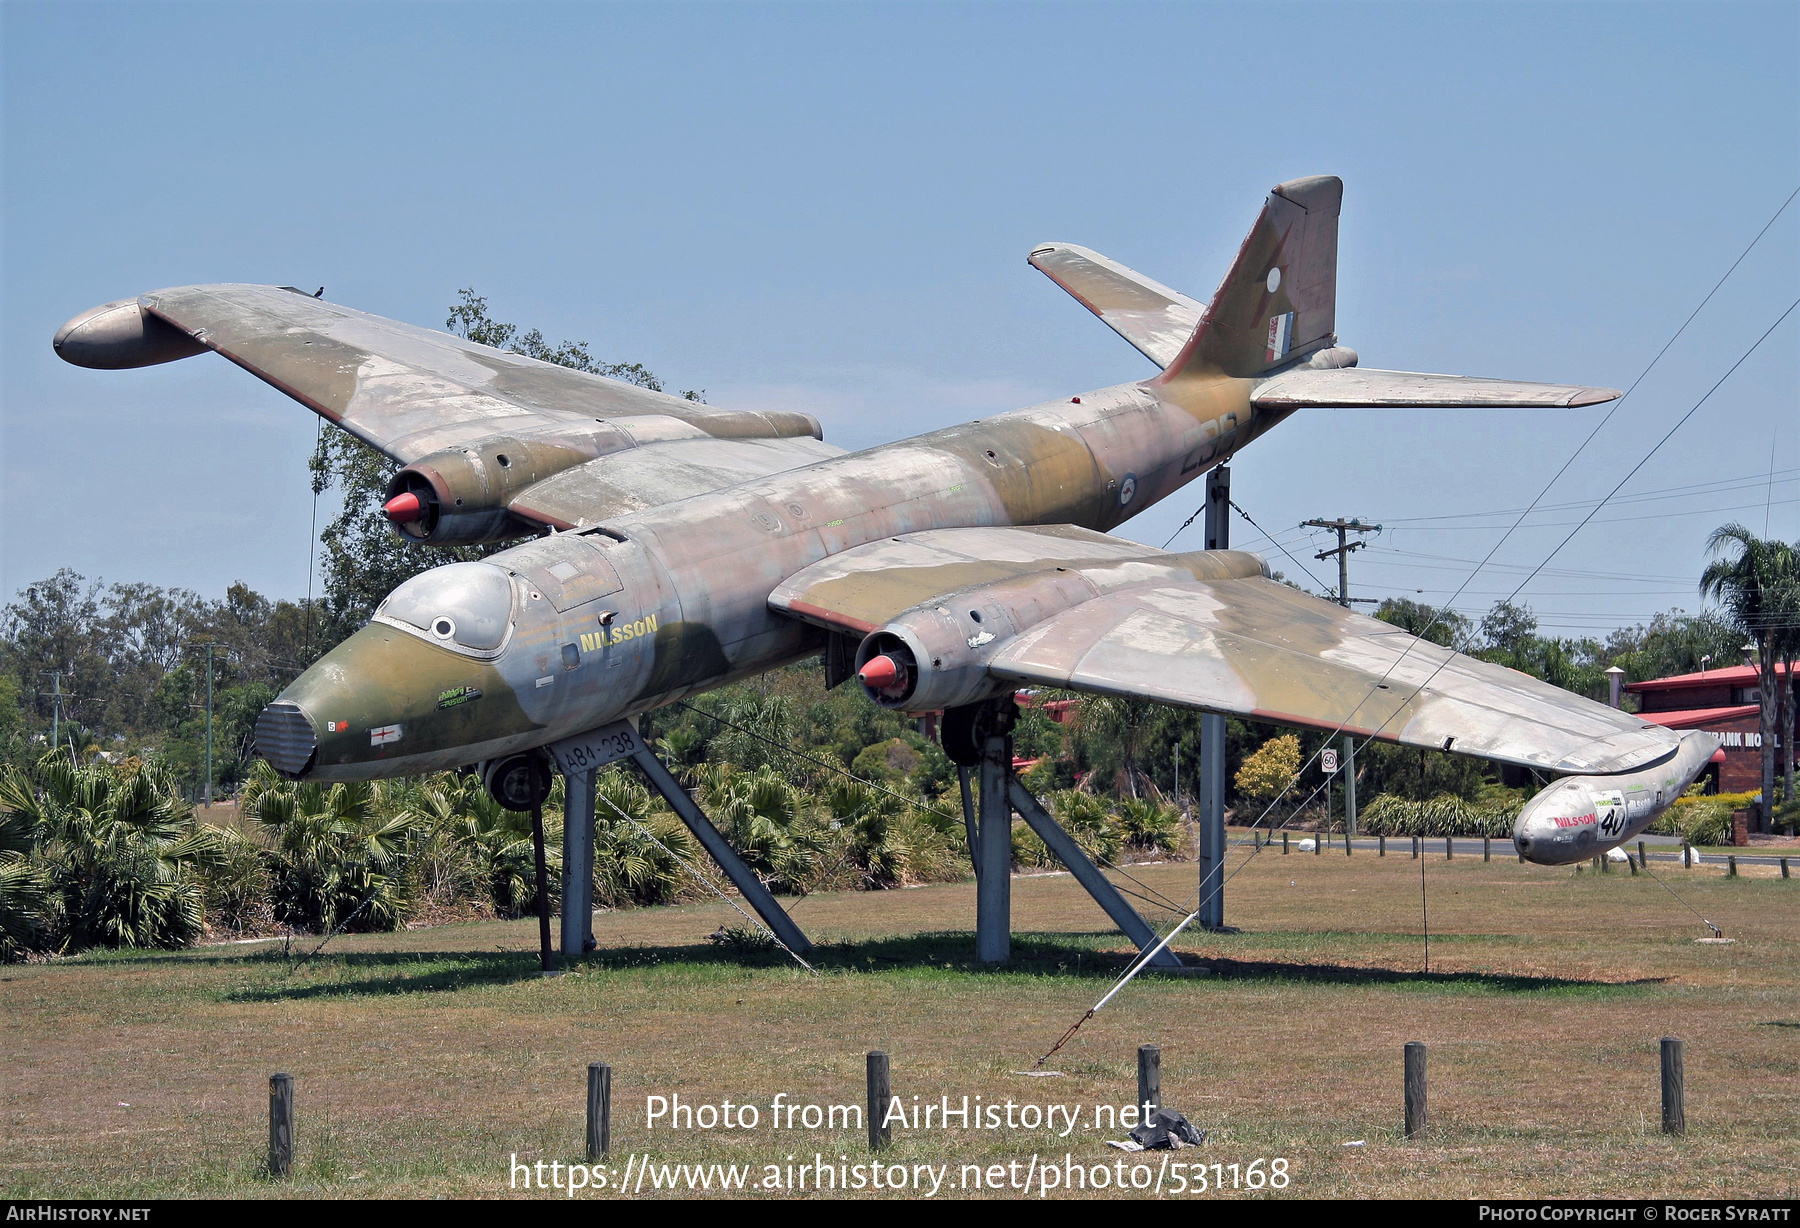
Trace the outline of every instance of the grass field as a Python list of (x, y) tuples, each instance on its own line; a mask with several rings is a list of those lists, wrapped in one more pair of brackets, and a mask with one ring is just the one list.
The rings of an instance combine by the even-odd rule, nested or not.
[[(509, 1195), (509, 1161), (580, 1159), (586, 1062), (605, 1058), (615, 1067), (614, 1164), (645, 1151), (666, 1162), (767, 1163), (867, 1156), (860, 1131), (771, 1131), (767, 1107), (778, 1092), (802, 1103), (860, 1103), (865, 1050), (889, 1050), (896, 1096), (1089, 1106), (1133, 1099), (1137, 1044), (1162, 1045), (1164, 1097), (1212, 1135), (1176, 1162), (1289, 1161), (1289, 1196), (1796, 1196), (1800, 1119), (1800, 882), (1761, 875), (1725, 880), (1718, 865), (1661, 875), (1737, 942), (1697, 945), (1701, 924), (1654, 879), (1463, 858), (1424, 862), (1431, 923), (1430, 975), (1421, 974), (1420, 864), (1406, 856), (1281, 855), (1277, 848), (1252, 859), (1228, 887), (1228, 917), (1243, 933), (1187, 936), (1177, 946), (1215, 969), (1211, 977), (1141, 977), (1049, 1063), (1060, 1077), (1019, 1076), (1104, 990), (1125, 960), (1125, 946), (1066, 874), (1014, 880), (1016, 966), (992, 972), (971, 964), (973, 884), (807, 898), (793, 911), (821, 946), (816, 976), (775, 957), (730, 958), (705, 936), (738, 916), (725, 904), (607, 914), (595, 920), (600, 952), (559, 978), (537, 975), (533, 923), (477, 923), (339, 940), (295, 973), (274, 944), (99, 956), (0, 970), (7, 1075), (0, 1082), (0, 1188), (9, 1196)], [(993, 1164), (1039, 1156), (1099, 1165), (1122, 1159), (1084, 1119), (1075, 1131), (897, 1130), (887, 1163)], [(645, 1128), (646, 1096), (761, 1105), (759, 1129), (682, 1132)], [(268, 1073), (296, 1075), (298, 1164), (285, 1184), (263, 1177)], [(1432, 1133), (1420, 1144), (1401, 1138), (1401, 1044), (1417, 1038), (1430, 1046)], [(1660, 1135), (1656, 1044), (1664, 1034), (1686, 1038), (1689, 1135)], [(1191, 897), (1196, 868), (1176, 863), (1131, 872), (1178, 902)]]

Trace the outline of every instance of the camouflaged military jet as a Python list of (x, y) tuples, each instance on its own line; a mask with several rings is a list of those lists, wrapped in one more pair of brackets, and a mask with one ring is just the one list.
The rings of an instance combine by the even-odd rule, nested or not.
[(648, 772), (655, 758), (629, 746), (637, 714), (784, 664), (823, 654), (829, 684), (856, 678), (873, 703), (910, 713), (945, 710), (946, 749), (962, 764), (977, 763), (1018, 687), (1049, 687), (1147, 699), (1252, 719), (1474, 756), (1561, 776), (1519, 818), (1516, 846), (1534, 862), (1565, 862), (1600, 854), (1648, 825), (1703, 769), (1715, 747), (1498, 666), (1468, 658), (1274, 581), (1258, 555), (1234, 551), (1163, 552), (1107, 532), (1217, 466), (1299, 409), (1311, 407), (1580, 407), (1616, 399), (1609, 389), (1366, 369), (1334, 333), (1340, 179), (1319, 175), (1276, 186), (1212, 301), (1205, 305), (1090, 250), (1060, 243), (1037, 247), (1028, 259), (1158, 366), (1159, 374), (848, 454), (827, 444), (810, 415), (713, 408), (341, 307), (292, 288), (228, 284), (164, 289), (85, 312), (55, 334), (56, 352), (78, 366), (125, 369), (215, 351), (401, 463), (385, 508), (396, 532), (427, 546), (532, 539), (480, 561), (446, 564), (400, 584), (361, 629), (304, 673), (260, 717), (258, 749), (284, 775), (315, 781), (355, 780), (477, 765), (500, 798), (525, 805), (543, 788), (546, 747), (567, 772), (631, 749)]

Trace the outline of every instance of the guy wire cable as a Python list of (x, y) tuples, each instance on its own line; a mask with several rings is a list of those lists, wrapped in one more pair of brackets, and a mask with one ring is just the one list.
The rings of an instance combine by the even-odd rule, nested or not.
[[(1425, 629), (1426, 634), (1442, 620), (1444, 611), (1450, 609), (1456, 599), (1499, 549), (1524, 520), (1568, 469), (1630, 394), (1640, 385), (1643, 380), (1683, 333), (1738, 266), (1795, 198), (1800, 195), (1799, 187), (1783, 203), (1758, 234), (1745, 249), (1702, 301), (1652, 359), (1651, 361), (1608, 411), (1601, 421), (1550, 480), (1528, 508), (1520, 516), (1471, 573), (1451, 599), (1443, 604)], [(1685, 424), (1739, 366), (1750, 357), (1773, 332), (1800, 304), (1800, 300), (1796, 300), (1777, 319), (1700, 399), (1652, 448), (1645, 456), (1608, 495), (1605, 499), (1601, 500), (1575, 530), (1559, 544), (1545, 560), (1527, 578), (1527, 582), (1546, 566), (1551, 559), (1598, 511), (1624, 484), (1633, 475), (1655, 454), (1681, 426)], [(1101, 1009), (1136, 976), (1141, 967), (1148, 963), (1148, 958), (1167, 945), (1175, 936), (1198, 916), (1197, 909), (1176, 926), (1120, 979), (1108, 993), (1069, 1028), (1058, 1042), (1042, 1057), (1037, 1061), (1039, 1066), (1065, 1044), (1088, 1019), (1093, 1017)], [(1359, 704), (1321, 744), (1321, 750), (1334, 738), (1342, 734), (1344, 728), (1355, 714), (1374, 694), (1411, 651), (1414, 645), (1410, 644), (1402, 652), (1388, 667), (1376, 684), (1372, 686)], [(1252, 832), (1256, 829), (1299, 779), (1301, 774), (1307, 770), (1318, 757), (1319, 752), (1315, 751), (1301, 767), (1290, 777), (1289, 781), (1252, 824)], [(1416, 697), (1454, 657), (1455, 650), (1453, 649), (1424, 680), (1419, 683), (1408, 697), (1407, 702)], [(1226, 882), (1231, 878), (1262, 850), (1257, 847), (1230, 874), (1221, 876), (1221, 882), (1205, 898), (1210, 899), (1212, 895), (1222, 890)], [(1385, 725), (1394, 718), (1390, 717), (1365, 737), (1357, 749), (1364, 750)], [(1515, 596), (1525, 586), (1521, 584), (1520, 588), (1513, 591)], [(1193, 519), (1199, 515), (1197, 511), (1195, 517), (1191, 517), (1187, 523), (1191, 524)], [(1422, 641), (1424, 633), (1415, 638)], [(1313, 796), (1319, 791), (1315, 788)], [(1236, 842), (1241, 846), (1242, 840)]]
[[(1639, 471), (1664, 444), (1693, 416), (1718, 389), (1760, 346), (1780, 325), (1796, 308), (1800, 308), (1800, 299), (1796, 299), (1794, 303), (1789, 306), (1750, 347), (1708, 390), (1657, 442), (1620, 482), (1614, 487), (1607, 497), (1617, 492), (1633, 474)], [(1374, 694), (1379, 687), (1381, 683), (1385, 681), (1412, 650), (1415, 645), (1409, 644), (1388, 668), (1376, 685), (1370, 689), (1363, 699), (1340, 724), (1337, 729), (1330, 734), (1321, 745), (1321, 750), (1334, 738), (1342, 734), (1344, 728), (1360, 709)], [(1285, 785), (1282, 791), (1275, 799), (1270, 802), (1268, 806), (1252, 826), (1252, 830), (1261, 823), (1262, 819), (1268, 815), (1275, 805), (1279, 804), (1280, 801), (1298, 780), (1301, 773), (1305, 771), (1317, 759), (1319, 752), (1315, 752), (1308, 760), (1290, 779), (1287, 785)], [(1424, 690), (1437, 675), (1455, 659), (1455, 650), (1453, 647), (1430, 673), (1416, 686), (1408, 696), (1405, 702), (1409, 702)], [(1573, 530), (1570, 535), (1564, 539), (1551, 553), (1544, 561), (1544, 563), (1539, 565), (1513, 593), (1515, 597), (1538, 571), (1541, 571), (1543, 566), (1548, 564), (1552, 556), (1564, 546), (1575, 535)], [(1387, 723), (1393, 719), (1391, 715), (1379, 726), (1364, 737), (1361, 743), (1357, 748), (1359, 751), (1366, 748), (1369, 744), (1381, 730), (1386, 727)], [(1591, 519), (1605, 503), (1605, 498), (1589, 513), (1588, 519)], [(1215, 887), (1215, 893), (1223, 888), (1224, 882), (1222, 881), (1216, 889)], [(1396, 715), (1400, 709), (1404, 707), (1404, 703), (1396, 707)], [(1436, 625), (1436, 618), (1433, 623), (1427, 627), (1427, 631), (1432, 626)], [(1253, 858), (1260, 849), (1252, 852), (1251, 857)], [(1315, 788), (1313, 796), (1319, 791)], [(1246, 865), (1250, 858), (1245, 859)], [(1310, 803), (1310, 796), (1306, 801)], [(1664, 346), (1665, 352), (1668, 346)], [(1637, 381), (1634, 381), (1634, 388)], [(1470, 578), (1473, 579), (1473, 572)], [(1579, 527), (1574, 531), (1579, 531)], [(1442, 617), (1441, 612), (1438, 617)], [(1207, 898), (1211, 898), (1209, 893)], [(1692, 316), (1688, 317), (1691, 321)], [(1242, 841), (1237, 842), (1241, 845)], [(1302, 803), (1303, 807), (1306, 802)], [(1712, 924), (1707, 922), (1709, 926)]]
[(596, 789), (595, 796), (638, 832), (685, 869), (698, 881), (730, 905), (805, 969), (816, 974), (817, 970), (789, 947), (766, 925), (758, 918), (745, 911), (740, 905), (685, 859), (668, 847), (657, 836)]
[[(919, 799), (912, 798), (877, 783), (858, 776), (843, 767), (815, 757), (766, 735), (683, 701), (677, 701), (676, 705), (700, 714), (758, 741), (893, 797), (913, 807), (954, 823), (961, 823), (961, 817), (949, 814)], [(1085, 850), (1103, 868), (1111, 869), (1162, 901), (1158, 906), (1178, 913), (1182, 907), (1114, 862), (1095, 851)], [(1149, 902), (1148, 897), (1129, 891), (1115, 883), (1115, 888)]]

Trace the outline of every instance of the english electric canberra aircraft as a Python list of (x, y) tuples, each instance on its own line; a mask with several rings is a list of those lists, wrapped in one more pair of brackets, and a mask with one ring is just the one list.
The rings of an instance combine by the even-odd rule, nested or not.
[(961, 764), (975, 763), (1017, 687), (1050, 687), (1137, 698), (1520, 765), (1561, 777), (1528, 803), (1514, 829), (1518, 850), (1536, 863), (1564, 863), (1600, 854), (1646, 828), (1706, 766), (1716, 747), (1499, 666), (1469, 658), (1275, 581), (1254, 553), (1155, 550), (1106, 532), (1218, 465), (1302, 407), (1574, 407), (1615, 400), (1616, 390), (1365, 369), (1334, 334), (1339, 178), (1319, 175), (1277, 185), (1209, 306), (1079, 246), (1045, 244), (1028, 259), (1157, 365), (1159, 374), (852, 453), (827, 445), (810, 415), (714, 408), (338, 306), (292, 288), (225, 283), (160, 290), (85, 312), (55, 334), (56, 352), (77, 366), (127, 369), (215, 351), (401, 463), (385, 508), (398, 533), (429, 546), (531, 539), (480, 561), (445, 564), (400, 584), (361, 629), (309, 668), (260, 717), (258, 750), (287, 777), (332, 782), (477, 766), (501, 799), (530, 804), (553, 746), (591, 763), (580, 736), (746, 676), (823, 653), (829, 684), (856, 677), (872, 702), (909, 713), (945, 710), (945, 749)]

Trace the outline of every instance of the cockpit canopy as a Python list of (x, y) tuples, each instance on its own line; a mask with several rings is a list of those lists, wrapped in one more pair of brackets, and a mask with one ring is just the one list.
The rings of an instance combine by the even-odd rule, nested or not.
[(409, 579), (396, 588), (375, 612), (376, 620), (391, 623), (452, 648), (483, 655), (494, 655), (504, 646), (510, 630), (515, 602), (514, 586), (505, 569), (484, 562), (461, 562), (439, 567)]

